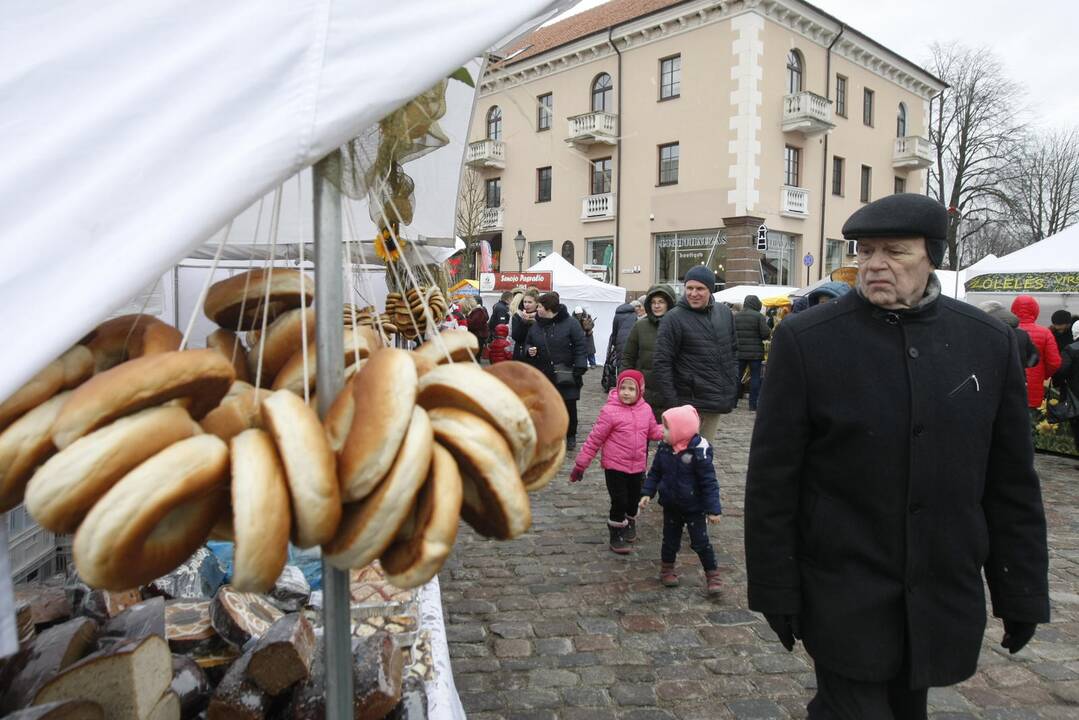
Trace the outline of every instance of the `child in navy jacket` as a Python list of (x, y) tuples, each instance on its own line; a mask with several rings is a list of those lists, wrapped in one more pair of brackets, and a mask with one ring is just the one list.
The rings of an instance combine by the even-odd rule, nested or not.
[(670, 587), (679, 584), (675, 568), (676, 555), (680, 547), (684, 527), (688, 529), (691, 547), (697, 554), (705, 571), (708, 594), (717, 594), (721, 588), (717, 560), (708, 536), (707, 524), (718, 524), (722, 512), (718, 484), (713, 463), (713, 451), (708, 441), (699, 435), (700, 420), (696, 409), (689, 405), (668, 409), (662, 416), (664, 440), (660, 444), (641, 491), (640, 508), (645, 509), (658, 490), (664, 517), (660, 579), (663, 585)]

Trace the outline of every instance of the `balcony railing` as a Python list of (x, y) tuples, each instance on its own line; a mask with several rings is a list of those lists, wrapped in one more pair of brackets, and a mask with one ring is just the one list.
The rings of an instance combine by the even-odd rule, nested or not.
[(478, 167), (505, 168), (505, 143), (501, 141), (486, 139), (470, 143), (467, 148), (465, 163), (471, 166)]
[(568, 143), (588, 145), (596, 143), (615, 144), (617, 140), (617, 114), (602, 111), (596, 111), (568, 118), (568, 136), (566, 140)]
[(490, 207), (484, 209), (481, 217), (480, 230), (486, 232), (501, 230), (503, 226), (504, 207)]
[(604, 193), (586, 196), (582, 202), (582, 208), (581, 221), (594, 221), (611, 219), (615, 217), (616, 211), (616, 195), (613, 193)]
[(47, 530), (36, 525), (33, 530), (23, 534), (18, 539), (11, 542), (9, 547), (12, 576), (16, 576), (55, 551), (54, 535)]
[(919, 136), (896, 137), (893, 152), (893, 168), (922, 169), (933, 165), (933, 148), (927, 139)]
[(804, 218), (808, 216), (809, 210), (809, 192), (807, 189), (790, 186), (782, 186), (781, 191), (780, 212), (783, 216)]
[(835, 127), (833, 116), (833, 109), (831, 100), (808, 91), (798, 93), (785, 96), (783, 100), (783, 107), (782, 130), (786, 132), (799, 132), (806, 136), (825, 132)]

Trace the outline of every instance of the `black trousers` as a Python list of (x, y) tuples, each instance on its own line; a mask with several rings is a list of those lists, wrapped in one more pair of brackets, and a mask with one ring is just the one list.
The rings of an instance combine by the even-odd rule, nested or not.
[(704, 513), (686, 513), (674, 508), (664, 507), (664, 521), (661, 551), (661, 560), (666, 563), (674, 563), (680, 546), (684, 527), (688, 530), (691, 548), (699, 557), (705, 571), (715, 570), (718, 566), (714, 551), (708, 537), (706, 517)]
[(817, 693), (808, 705), (808, 720), (927, 720), (927, 689), (909, 689), (908, 684), (908, 672), (905, 667), (896, 678), (882, 682), (869, 682), (853, 680), (816, 665)]
[(609, 520), (614, 523), (622, 523), (627, 519), (636, 517), (640, 496), (640, 492), (644, 477), (643, 473), (627, 473), (612, 469), (604, 469), (606, 484), (610, 499), (610, 507)]
[(567, 430), (567, 441), (571, 440), (575, 441), (578, 427), (577, 399), (572, 400), (564, 398), (563, 399), (569, 418), (569, 422)]

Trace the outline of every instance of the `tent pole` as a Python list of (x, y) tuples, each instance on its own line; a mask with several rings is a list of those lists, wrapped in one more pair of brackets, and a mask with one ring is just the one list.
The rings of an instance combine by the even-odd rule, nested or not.
[[(343, 384), (344, 343), (340, 320), (343, 297), (341, 197), (337, 189), (323, 179), (321, 161), (312, 171), (314, 220), (316, 336), (316, 381), (319, 415), (324, 418)], [(331, 720), (344, 720), (353, 718), (353, 661), (351, 647), (351, 632), (349, 574), (331, 566), (324, 559), (322, 565), (323, 580), (326, 689), (326, 719)]]

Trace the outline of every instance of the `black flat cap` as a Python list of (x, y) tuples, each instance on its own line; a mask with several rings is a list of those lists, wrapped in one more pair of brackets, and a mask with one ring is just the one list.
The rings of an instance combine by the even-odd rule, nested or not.
[(942, 265), (949, 221), (948, 212), (942, 204), (924, 195), (912, 193), (899, 193), (882, 198), (863, 207), (850, 216), (842, 228), (843, 237), (853, 240), (886, 237), (923, 237), (926, 241), (927, 252), (933, 265), (938, 268)]

